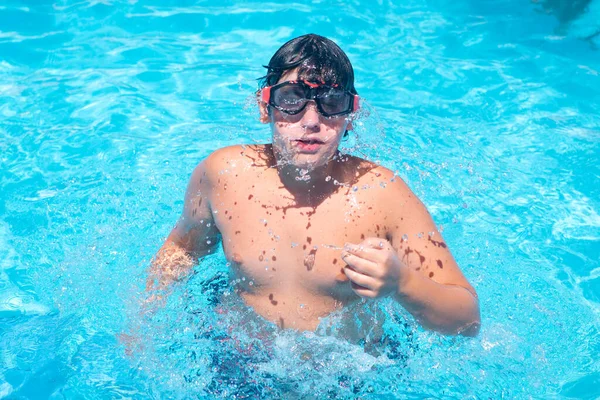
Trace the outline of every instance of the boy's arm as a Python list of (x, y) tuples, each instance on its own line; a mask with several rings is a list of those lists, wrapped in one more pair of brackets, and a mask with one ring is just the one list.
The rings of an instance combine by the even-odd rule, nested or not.
[(207, 159), (197, 166), (192, 174), (186, 191), (183, 211), (176, 225), (172, 230), (163, 245), (157, 253), (151, 265), (147, 282), (146, 290), (165, 289), (171, 283), (184, 277), (196, 263), (198, 259), (212, 252), (219, 243), (220, 235), (215, 225), (210, 206), (210, 196), (212, 185), (207, 169)]
[(478, 298), (475, 290), (463, 275), (425, 206), (398, 177), (396, 184), (391, 187), (398, 192), (387, 198), (394, 199), (389, 205), (396, 223), (389, 234), (392, 245), (402, 263), (407, 267), (396, 297), (398, 301), (426, 327), (446, 333), (454, 334), (459, 333), (469, 336), (476, 335), (480, 325), (480, 316)]

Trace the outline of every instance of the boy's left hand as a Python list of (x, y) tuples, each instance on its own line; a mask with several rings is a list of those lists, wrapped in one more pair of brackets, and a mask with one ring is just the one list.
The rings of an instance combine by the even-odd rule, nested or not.
[(395, 250), (387, 240), (379, 238), (368, 238), (358, 244), (346, 243), (340, 257), (347, 263), (344, 272), (351, 282), (352, 288), (359, 296), (372, 298), (385, 296), (394, 293), (398, 293), (405, 284), (408, 277), (408, 268), (398, 257)]

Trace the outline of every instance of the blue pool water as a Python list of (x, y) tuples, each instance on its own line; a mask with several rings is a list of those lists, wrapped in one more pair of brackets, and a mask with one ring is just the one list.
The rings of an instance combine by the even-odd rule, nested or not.
[[(293, 2), (169, 0), (3, 0), (0, 6), (0, 398), (238, 398), (264, 396), (292, 398), (600, 398), (600, 35), (600, 0), (566, 18), (559, 1), (379, 0)], [(138, 312), (147, 266), (181, 211), (185, 184), (194, 166), (214, 149), (230, 144), (269, 141), (269, 130), (258, 122), (251, 95), (272, 53), (288, 39), (311, 31), (333, 38), (346, 50), (355, 67), (357, 91), (366, 99), (366, 112), (347, 147), (398, 172), (429, 207), (457, 261), (480, 295), (483, 328), (475, 339), (443, 337), (419, 328), (408, 314), (390, 301), (362, 304), (326, 318), (315, 333), (282, 332), (254, 315), (227, 289), (226, 266), (222, 252), (207, 259), (185, 284), (177, 287), (162, 311), (142, 319)], [(359, 312), (385, 321), (386, 343), (349, 343), (335, 333), (341, 325)], [(120, 338), (125, 331), (140, 339), (126, 346)]]

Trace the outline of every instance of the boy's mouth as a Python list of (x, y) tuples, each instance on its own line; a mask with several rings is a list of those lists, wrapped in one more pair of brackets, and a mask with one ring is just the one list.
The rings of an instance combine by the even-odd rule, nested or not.
[(293, 141), (295, 145), (301, 152), (312, 153), (316, 152), (324, 143), (322, 140), (315, 138), (302, 138)]
[(307, 138), (301, 138), (303, 139), (298, 139), (295, 141), (300, 142), (307, 144), (312, 144), (316, 143), (321, 144), (325, 143), (322, 140), (314, 138), (309, 139)]

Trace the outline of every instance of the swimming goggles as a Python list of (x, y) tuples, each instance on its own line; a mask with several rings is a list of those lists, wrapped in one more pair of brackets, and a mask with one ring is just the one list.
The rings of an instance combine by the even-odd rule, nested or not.
[(261, 91), (261, 97), (262, 101), (282, 112), (292, 115), (300, 113), (306, 106), (310, 100), (314, 101), (320, 114), (326, 117), (333, 117), (351, 113), (359, 110), (359, 96), (338, 88), (338, 85), (320, 85), (305, 81), (287, 81), (279, 84), (263, 88)]

